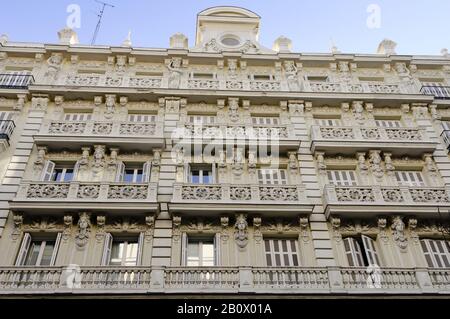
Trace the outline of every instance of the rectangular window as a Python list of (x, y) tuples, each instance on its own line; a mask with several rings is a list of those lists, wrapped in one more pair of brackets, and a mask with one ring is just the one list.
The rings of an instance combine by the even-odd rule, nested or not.
[(250, 79), (257, 81), (268, 81), (273, 80), (273, 75), (256, 74), (250, 76)]
[(419, 186), (417, 187), (425, 186), (425, 183), (424, 178), (422, 172), (418, 171), (397, 171), (396, 170), (395, 175), (397, 181), (400, 186)]
[(328, 170), (327, 172), (328, 182), (331, 184), (338, 186), (356, 186), (357, 184), (355, 171), (351, 170)]
[(258, 178), (259, 184), (268, 185), (286, 185), (287, 183), (287, 173), (285, 169), (258, 169)]
[(216, 116), (214, 115), (189, 115), (188, 118), (188, 122), (191, 124), (197, 125), (201, 125), (214, 124), (216, 121)]
[(149, 123), (154, 123), (156, 120), (156, 115), (148, 114), (129, 114), (128, 117), (128, 121), (130, 122)]
[(92, 118), (92, 114), (90, 113), (65, 113), (64, 118), (65, 121), (90, 121)]
[(285, 267), (294, 266), (299, 266), (300, 264), (298, 254), (298, 244), (296, 240), (292, 239), (264, 239), (266, 262), (267, 266), (272, 267), (278, 267), (287, 266)]
[(343, 239), (344, 247), (348, 262), (350, 267), (363, 267), (371, 265), (376, 265), (380, 266), (380, 262), (377, 251), (376, 252), (375, 242), (373, 239), (367, 236), (362, 235), (356, 238), (350, 237)]
[(189, 166), (189, 182), (195, 184), (211, 184), (215, 182), (215, 174), (214, 165), (193, 165)]
[(328, 77), (326, 76), (309, 76), (307, 77), (308, 81), (319, 82), (326, 82), (328, 81)]
[(12, 112), (4, 111), (0, 111), (0, 121), (12, 120), (14, 113)]
[(395, 128), (401, 127), (401, 121), (397, 120), (376, 120), (375, 122), (377, 127)]
[(16, 266), (53, 266), (55, 263), (61, 237), (61, 233), (56, 234), (53, 238), (41, 239), (33, 239), (29, 233), (25, 233), (19, 253), (16, 260)]
[(420, 241), (425, 258), (429, 267), (434, 268), (450, 268), (450, 242), (443, 240), (436, 240), (424, 239)]
[(324, 126), (342, 126), (342, 122), (341, 119), (335, 118), (316, 118), (314, 119), (314, 123), (315, 125)]
[(74, 169), (72, 168), (61, 168), (55, 167), (52, 174), (51, 181), (62, 182), (68, 182), (73, 180), (74, 174)]
[(150, 178), (150, 173), (151, 163), (149, 162), (144, 163), (142, 166), (138, 165), (128, 164), (124, 164), (122, 161), (118, 166), (116, 174), (116, 182), (135, 183), (145, 183), (149, 182)]
[(279, 125), (279, 117), (259, 116), (252, 116), (252, 123), (256, 125)]
[(216, 249), (215, 240), (212, 238), (203, 238), (187, 237), (186, 254), (185, 266), (195, 266), (199, 267), (204, 266), (213, 266), (217, 265), (216, 256)]
[(106, 233), (105, 238), (104, 249), (102, 259), (102, 265), (119, 266), (134, 266), (141, 265), (143, 243), (144, 233), (140, 233), (139, 236), (131, 237), (119, 237), (114, 238), (110, 233)]
[(44, 168), (42, 172), (41, 179), (43, 181), (68, 182), (73, 181), (77, 172), (78, 166), (76, 162), (74, 165), (68, 164), (60, 164), (56, 165), (54, 162), (47, 160), (45, 163)]

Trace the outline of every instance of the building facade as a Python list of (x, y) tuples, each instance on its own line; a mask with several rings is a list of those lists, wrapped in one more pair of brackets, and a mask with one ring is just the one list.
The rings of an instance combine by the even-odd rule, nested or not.
[(180, 33), (171, 36), (169, 49), (135, 48), (128, 39), (120, 46), (80, 46), (74, 31), (66, 28), (58, 33), (60, 44), (14, 43), (4, 36), (0, 39), (0, 179), (0, 295), (21, 294), (162, 294), (179, 293), (226, 294), (230, 293), (281, 294), (450, 294), (450, 138), (450, 55), (444, 51), (442, 56), (416, 56), (396, 55), (394, 41), (383, 40), (376, 54), (342, 54), (335, 47), (330, 54), (291, 53), (291, 40), (280, 36), (269, 50), (258, 43), (260, 17), (247, 9), (215, 6), (198, 14), (195, 44), (188, 48), (188, 39)]

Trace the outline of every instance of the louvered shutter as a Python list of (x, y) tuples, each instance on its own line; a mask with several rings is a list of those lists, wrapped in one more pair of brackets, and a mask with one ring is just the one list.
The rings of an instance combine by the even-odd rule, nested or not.
[(112, 245), (113, 239), (111, 234), (110, 233), (106, 233), (104, 239), (104, 245), (103, 252), (102, 256), (101, 263), (102, 266), (106, 266), (109, 265), (111, 254)]
[(16, 260), (15, 266), (20, 266), (24, 265), (26, 257), (28, 253), (29, 248), (31, 243), (31, 235), (28, 233), (24, 233), (24, 234), (20, 248)]
[(354, 267), (363, 267), (364, 265), (364, 261), (363, 261), (361, 249), (358, 242), (353, 238), (348, 237), (343, 240), (344, 244), (345, 251), (349, 265), (349, 266)]
[(115, 180), (117, 181), (115, 182), (122, 182), (124, 178), (125, 170), (125, 166), (123, 162), (119, 162), (117, 166), (116, 176)]
[(143, 169), (142, 182), (144, 183), (148, 183), (150, 181), (151, 169), (151, 162), (145, 162), (143, 165)]
[(61, 240), (62, 236), (62, 233), (58, 233), (56, 239), (52, 255), (50, 263), (50, 266), (54, 266), (55, 264), (58, 253)]
[(138, 247), (137, 263), (137, 267), (138, 266), (142, 265), (143, 252), (144, 244), (145, 234), (146, 233), (142, 232), (139, 234)]
[(43, 181), (51, 181), (52, 179), (53, 172), (55, 167), (55, 163), (51, 161), (47, 160), (45, 163), (44, 168), (42, 172), (41, 179)]
[(365, 252), (369, 265), (375, 265), (380, 266), (380, 261), (375, 246), (375, 241), (371, 238), (367, 236), (362, 235), (362, 240)]

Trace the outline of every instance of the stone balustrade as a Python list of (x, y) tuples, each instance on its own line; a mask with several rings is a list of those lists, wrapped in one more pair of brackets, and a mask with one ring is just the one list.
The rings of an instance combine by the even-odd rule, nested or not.
[(75, 75), (68, 75), (65, 80), (64, 84), (68, 86), (86, 86), (93, 87), (91, 86), (110, 87), (127, 87), (144, 89), (147, 88), (160, 88), (162, 84), (162, 77), (140, 76), (110, 76), (99, 74), (77, 74)]
[[(110, 87), (122, 87), (143, 89), (162, 88), (168, 88), (166, 77), (157, 76), (134, 76), (128, 75), (82, 74), (70, 74), (65, 77), (61, 84), (69, 86)], [(420, 88), (402, 83), (358, 83), (315, 81), (310, 81), (304, 80), (299, 91), (319, 93), (355, 93), (378, 94), (420, 94)], [(194, 79), (190, 78), (181, 82), (180, 89), (187, 89), (231, 90), (271, 91), (289, 91), (289, 85), (285, 79), (273, 80), (251, 80), (247, 79), (239, 80), (222, 78), (210, 79)]]
[(174, 185), (173, 202), (189, 203), (198, 202), (230, 203), (251, 204), (287, 204), (304, 203), (308, 202), (306, 196), (306, 191), (304, 185), (262, 185), (228, 184), (198, 184), (178, 183)]
[(196, 125), (190, 124), (186, 124), (182, 127), (177, 129), (175, 135), (176, 138), (214, 139), (238, 139), (251, 140), (255, 139), (260, 140), (278, 140), (295, 139), (295, 137), (291, 125), (257, 125), (253, 124), (245, 125), (230, 125), (208, 124)]
[(65, 135), (88, 136), (101, 136), (122, 137), (127, 136), (134, 137), (138, 136), (147, 137), (158, 137), (163, 136), (163, 121), (158, 121), (146, 123), (119, 121), (45, 121), (43, 124), (39, 134), (50, 135)]
[(111, 202), (156, 202), (157, 190), (157, 183), (124, 183), (102, 182), (80, 182), (76, 181), (68, 182), (40, 182), (24, 181), (20, 186), (15, 201), (30, 201), (35, 202), (46, 201), (61, 201), (63, 202), (69, 200), (73, 202), (102, 202), (106, 201)]
[(439, 294), (450, 294), (450, 269), (404, 268), (386, 268), (370, 267), (366, 268), (332, 267), (318, 267), (314, 268), (302, 267), (155, 267), (136, 266), (128, 267), (90, 267), (71, 265), (60, 267), (0, 267), (0, 295), (27, 294), (53, 294), (57, 293), (76, 294), (122, 294), (145, 293), (245, 293), (270, 294), (278, 293), (295, 294), (359, 294), (363, 293), (378, 294), (416, 294), (420, 293)]

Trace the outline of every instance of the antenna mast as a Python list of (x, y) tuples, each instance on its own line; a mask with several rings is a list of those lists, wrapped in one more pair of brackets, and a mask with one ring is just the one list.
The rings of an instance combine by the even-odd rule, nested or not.
[(101, 4), (102, 6), (102, 7), (98, 15), (98, 22), (95, 29), (92, 40), (91, 41), (91, 45), (94, 45), (99, 31), (100, 29), (102, 18), (106, 7), (108, 6), (112, 8), (116, 7), (115, 6), (111, 4), (97, 0), (94, 0), (97, 2)]

